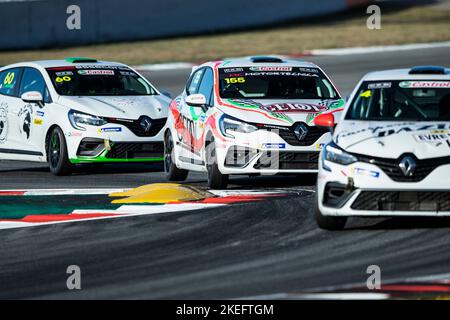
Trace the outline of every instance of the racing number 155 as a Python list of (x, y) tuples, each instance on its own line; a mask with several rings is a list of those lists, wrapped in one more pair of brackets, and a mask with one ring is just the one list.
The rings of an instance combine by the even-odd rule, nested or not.
[(224, 80), (229, 84), (239, 83), (243, 83), (245, 82), (245, 78), (243, 77), (235, 77), (233, 78), (225, 78)]

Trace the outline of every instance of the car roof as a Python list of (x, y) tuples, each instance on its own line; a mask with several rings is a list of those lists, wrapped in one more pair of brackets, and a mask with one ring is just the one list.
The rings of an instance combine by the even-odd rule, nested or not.
[[(362, 80), (365, 81), (393, 80), (450, 80), (450, 69), (444, 67), (424, 66), (417, 67), (408, 68), (400, 69), (395, 69), (380, 71), (371, 72), (364, 76)], [(433, 72), (437, 69), (441, 69), (445, 74), (437, 74)], [(421, 68), (421, 72), (417, 73), (413, 71)], [(429, 68), (429, 72), (427, 73), (427, 68)]]
[(49, 68), (54, 67), (67, 67), (79, 65), (87, 65), (92, 66), (90, 65), (115, 66), (127, 66), (120, 63), (107, 61), (87, 62), (80, 63), (76, 62), (75, 63), (65, 60), (38, 60), (40, 61), (35, 61), (21, 62), (1, 67), (3, 68), (26, 67), (24, 66), (36, 67)]
[[(207, 62), (200, 66), (209, 66), (221, 68), (247, 67), (257, 66), (272, 67), (293, 66), (291, 67), (318, 68), (318, 66), (311, 62), (276, 56), (251, 56), (249, 57), (235, 58), (225, 59), (221, 61)], [(279, 59), (279, 62), (273, 62), (272, 59)], [(261, 62), (253, 62), (257, 59)]]

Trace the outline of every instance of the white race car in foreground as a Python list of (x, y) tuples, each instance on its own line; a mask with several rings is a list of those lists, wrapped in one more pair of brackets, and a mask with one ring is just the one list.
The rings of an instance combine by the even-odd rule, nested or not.
[(328, 130), (315, 127), (313, 121), (315, 117), (322, 113), (340, 112), (344, 103), (331, 81), (318, 66), (312, 63), (294, 60), (285, 60), (275, 57), (251, 57), (222, 61), (205, 63), (194, 70), (183, 93), (172, 102), (168, 119), (168, 128), (165, 134), (165, 166), (168, 179), (177, 181), (186, 179), (189, 170), (208, 172), (208, 187), (213, 188), (226, 188), (229, 174), (266, 174), (316, 172), (320, 148), (332, 138)]
[(144, 78), (128, 66), (119, 63), (103, 62), (87, 58), (69, 58), (65, 60), (40, 61), (20, 63), (0, 68), (0, 159), (48, 162), (52, 173), (56, 175), (65, 175), (71, 172), (74, 164), (91, 163), (163, 161), (163, 135), (170, 99), (160, 93)]
[[(450, 216), (450, 70), (443, 67), (414, 67), (416, 68), (369, 73), (364, 77), (353, 92), (333, 136), (333, 141), (322, 150), (318, 173), (316, 218), (319, 226), (326, 229), (343, 229), (349, 216), (367, 217), (372, 216)], [(333, 115), (322, 115), (315, 119), (316, 125), (334, 127)]]

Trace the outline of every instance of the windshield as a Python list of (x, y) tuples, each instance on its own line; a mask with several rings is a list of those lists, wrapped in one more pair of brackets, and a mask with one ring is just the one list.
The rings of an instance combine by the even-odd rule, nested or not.
[(348, 110), (346, 115), (346, 119), (355, 120), (369, 120), (396, 121), (410, 120), (413, 121), (423, 121), (450, 120), (450, 81), (421, 80), (419, 81), (390, 81), (364, 82), (359, 89)]
[(335, 99), (340, 98), (338, 94), (330, 82), (321, 71), (317, 68), (290, 67), (286, 66), (272, 67), (259, 66), (260, 67), (234, 68), (223, 68), (219, 69), (219, 76), (220, 96), (224, 98), (243, 99), (241, 98), (254, 99)]
[(58, 94), (66, 96), (124, 96), (153, 95), (157, 93), (143, 78), (127, 67), (118, 66), (80, 65), (82, 66), (48, 68), (47, 71)]

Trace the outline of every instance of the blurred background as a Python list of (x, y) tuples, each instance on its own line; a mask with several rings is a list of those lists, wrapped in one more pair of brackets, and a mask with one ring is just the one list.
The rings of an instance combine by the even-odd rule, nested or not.
[[(413, 0), (381, 1), (359, 0), (281, 0), (277, 1), (261, 0), (233, 0), (223, 1), (197, 0), (126, 0), (0, 0), (0, 19), (2, 27), (0, 37), (0, 65), (26, 60), (61, 58), (69, 56), (87, 56), (108, 60), (116, 60), (133, 65), (179, 61), (198, 62), (229, 57), (259, 54), (278, 54), (300, 56), (313, 49), (352, 47), (445, 41), (450, 39), (450, 0)], [(366, 22), (370, 15), (366, 11), (370, 4), (377, 4), (381, 9), (381, 30), (368, 30)], [(79, 18), (79, 29), (69, 29), (68, 24), (72, 24)], [(78, 5), (80, 12), (67, 10), (70, 5)]]

